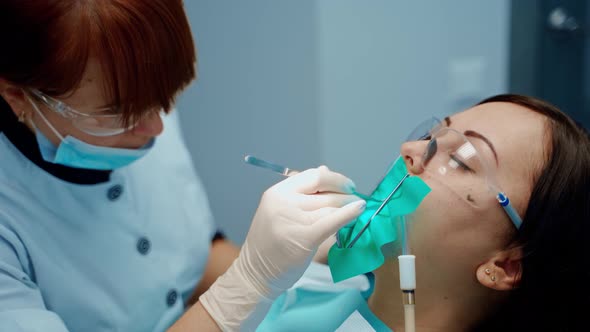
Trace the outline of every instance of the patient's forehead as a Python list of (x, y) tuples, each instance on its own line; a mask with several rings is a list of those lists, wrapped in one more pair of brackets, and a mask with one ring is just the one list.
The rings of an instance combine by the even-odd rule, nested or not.
[(495, 169), (497, 180), (502, 188), (508, 192), (517, 192), (527, 199), (517, 203), (521, 206), (528, 201), (534, 178), (544, 163), (544, 152), (549, 141), (549, 133), (546, 129), (546, 120), (545, 116), (520, 105), (504, 102), (493, 102), (479, 105), (450, 117), (452, 127), (462, 132), (466, 130), (476, 131), (486, 137), (493, 145), (497, 153), (499, 163)]

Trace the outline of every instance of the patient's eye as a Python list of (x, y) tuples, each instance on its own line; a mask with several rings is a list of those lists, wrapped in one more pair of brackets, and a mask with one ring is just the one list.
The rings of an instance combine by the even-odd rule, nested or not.
[(472, 172), (470, 173), (475, 173), (475, 171), (467, 165), (455, 155), (451, 153), (450, 158), (453, 162), (454, 161), (459, 168), (465, 171)]

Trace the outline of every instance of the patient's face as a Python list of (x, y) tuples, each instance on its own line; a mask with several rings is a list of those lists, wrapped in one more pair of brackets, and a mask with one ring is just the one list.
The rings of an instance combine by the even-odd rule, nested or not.
[[(432, 192), (426, 197), (415, 214), (415, 219), (411, 224), (410, 238), (412, 251), (417, 257), (418, 281), (421, 287), (435, 287), (438, 282), (445, 283), (447, 278), (454, 278), (457, 273), (473, 276), (475, 269), (497, 250), (503, 249), (514, 234), (515, 228), (491, 192), (484, 198), (474, 202), (468, 191), (458, 191), (449, 186), (449, 181), (457, 181), (466, 179), (456, 179), (451, 175), (442, 176), (436, 172), (425, 171), (420, 165), (427, 141), (403, 143), (401, 151), (410, 172), (421, 178), (432, 188)], [(449, 127), (462, 133), (469, 130), (480, 134), (485, 137), (490, 144), (485, 143), (484, 139), (468, 137), (472, 143), (495, 174), (499, 186), (509, 197), (512, 203), (522, 217), (528, 202), (533, 184), (533, 177), (543, 165), (543, 152), (547, 139), (545, 135), (545, 117), (516, 104), (495, 102), (478, 106), (450, 117)], [(485, 190), (475, 181), (473, 190)], [(435, 276), (431, 280), (427, 276)]]

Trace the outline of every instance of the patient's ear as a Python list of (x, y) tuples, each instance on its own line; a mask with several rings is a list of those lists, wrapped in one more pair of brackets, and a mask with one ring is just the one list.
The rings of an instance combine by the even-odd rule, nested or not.
[(522, 247), (516, 247), (497, 252), (493, 255), (485, 262), (478, 267), (476, 271), (476, 278), (481, 284), (489, 288), (502, 291), (511, 290), (518, 287), (521, 279), (522, 269)]

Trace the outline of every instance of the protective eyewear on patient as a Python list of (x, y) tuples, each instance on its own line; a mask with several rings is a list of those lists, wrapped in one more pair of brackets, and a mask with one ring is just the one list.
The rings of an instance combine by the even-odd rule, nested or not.
[[(485, 140), (477, 137), (468, 137), (456, 130), (445, 126), (434, 117), (423, 123), (410, 135), (409, 140), (428, 140), (424, 149), (423, 155), (420, 162), (424, 171), (433, 175), (453, 191), (464, 199), (469, 204), (476, 207), (483, 207), (491, 199), (495, 198), (505, 210), (515, 227), (519, 229), (522, 221), (510, 203), (508, 198), (501, 189), (496, 179), (494, 168), (490, 166), (490, 160), (494, 160), (493, 154), (490, 147), (486, 147)], [(482, 149), (490, 149), (488, 154), (481, 153)]]
[(130, 125), (124, 127), (124, 118), (117, 108), (104, 108), (94, 112), (88, 113), (84, 113), (76, 110), (64, 103), (36, 89), (28, 89), (29, 95), (46, 106), (52, 111), (72, 121), (73, 125), (80, 130), (88, 134), (95, 136), (112, 136), (117, 135), (134, 128), (139, 121), (135, 121)]

